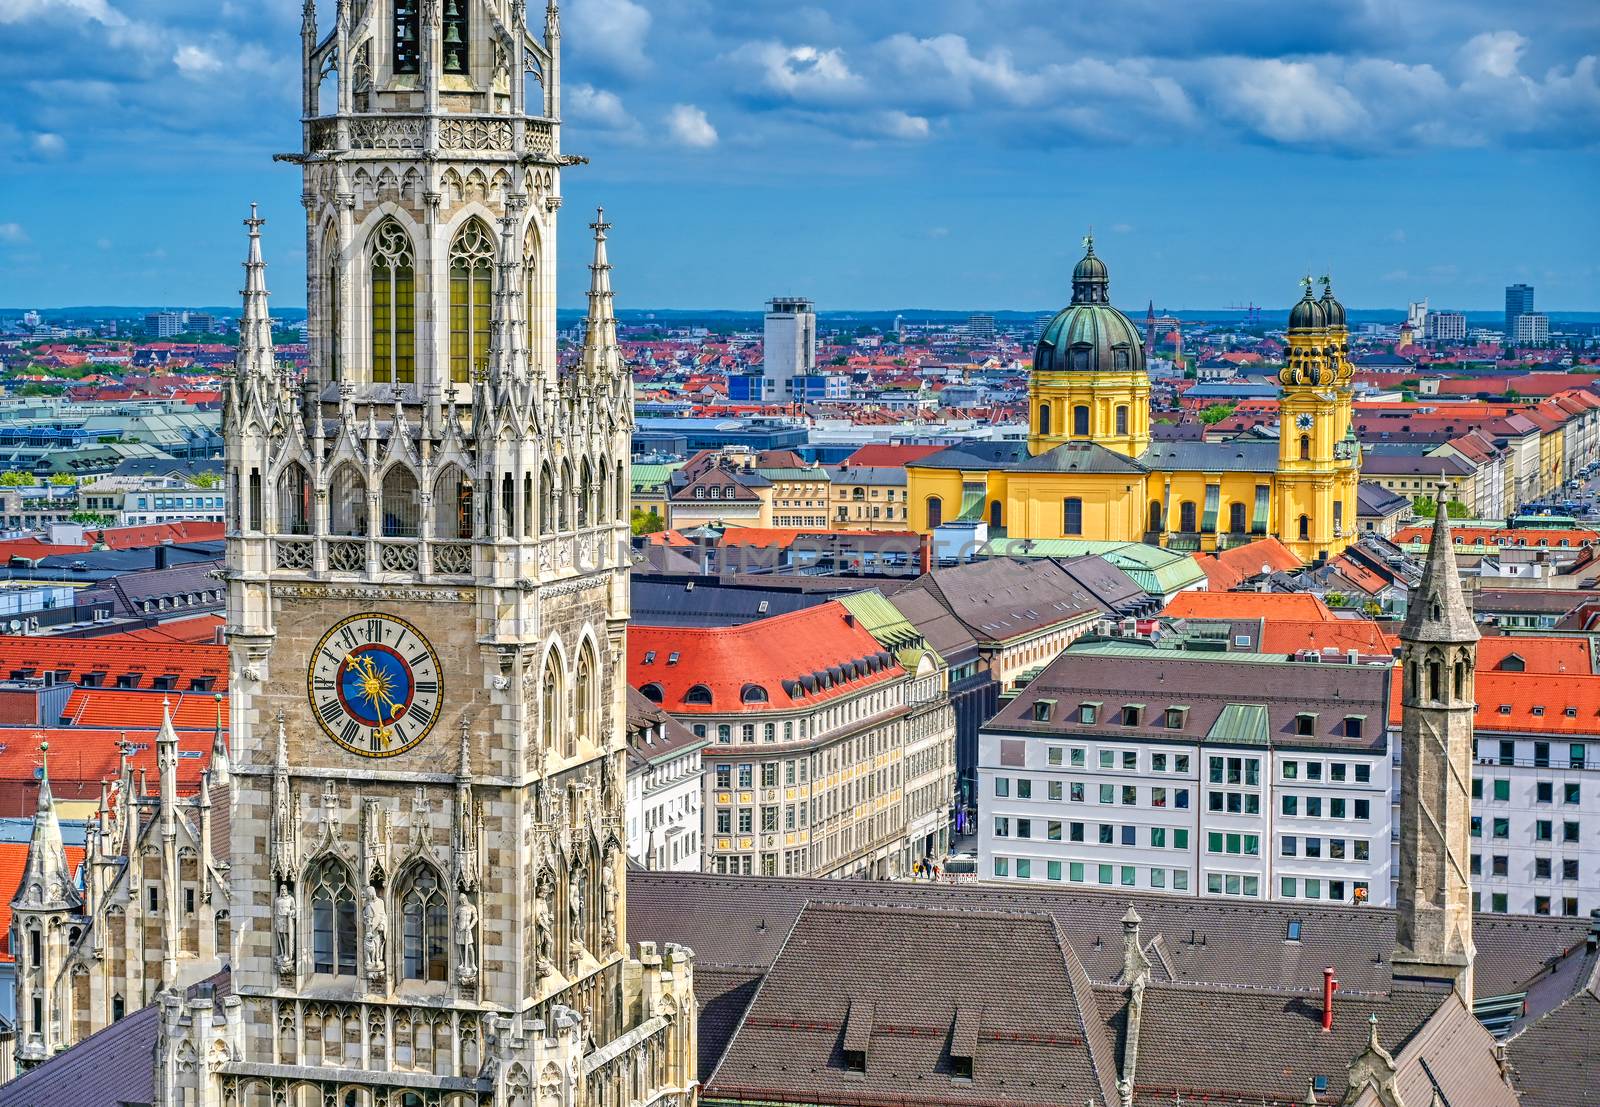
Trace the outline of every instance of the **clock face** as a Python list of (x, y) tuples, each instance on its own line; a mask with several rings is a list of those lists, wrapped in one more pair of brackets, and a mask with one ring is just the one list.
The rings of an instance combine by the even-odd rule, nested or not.
[(318, 643), (308, 667), (308, 695), (319, 725), (332, 740), (351, 752), (367, 757), (391, 757), (414, 747), (430, 732), (438, 717), (442, 694), (440, 662), (431, 644), (410, 622), (383, 613), (361, 613), (345, 618), (330, 628)]
[(1303, 413), (1297, 416), (1296, 422), (1298, 427), (1303, 430), (1310, 429), (1313, 423), (1313, 417), (1309, 414)]

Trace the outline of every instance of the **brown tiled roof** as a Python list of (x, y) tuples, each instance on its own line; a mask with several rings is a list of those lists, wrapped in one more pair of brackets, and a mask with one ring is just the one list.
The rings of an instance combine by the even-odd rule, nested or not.
[(1505, 1044), (1523, 1107), (1592, 1107), (1597, 1101), (1595, 1088), (1600, 1070), (1600, 953), (1581, 942), (1551, 965), (1549, 974), (1529, 987), (1527, 999), (1528, 1017), (1514, 1026)]
[[(863, 1104), (1014, 1104), (1044, 1107), (1114, 1100), (1114, 1059), (1087, 978), (1070, 970), (1074, 958), (1049, 915), (994, 911), (946, 911), (862, 905), (812, 904), (802, 910), (703, 1091), (706, 1102), (779, 1099), (800, 1095), (817, 1102)], [(951, 1067), (963, 1047), (971, 1058), (970, 1080)], [(846, 1053), (860, 1055), (853, 1069)]]
[(144, 1107), (154, 1102), (154, 1070), (153, 1055), (159, 1031), (159, 1007), (150, 1004), (94, 1034), (58, 1056), (0, 1086), (0, 1107)]

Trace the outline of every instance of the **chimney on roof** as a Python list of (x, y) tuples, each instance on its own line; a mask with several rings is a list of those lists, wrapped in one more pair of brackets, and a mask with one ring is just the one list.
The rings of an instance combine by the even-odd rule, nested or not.
[(1323, 970), (1323, 1001), (1321, 1027), (1323, 1032), (1330, 1032), (1333, 1024), (1333, 1007), (1334, 995), (1340, 985), (1335, 976), (1335, 969), (1330, 965)]

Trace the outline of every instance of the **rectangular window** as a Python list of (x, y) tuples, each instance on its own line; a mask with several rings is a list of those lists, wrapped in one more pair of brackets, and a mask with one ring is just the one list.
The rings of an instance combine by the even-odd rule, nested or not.
[(1166, 870), (1159, 868), (1153, 868), (1149, 871), (1151, 887), (1159, 889), (1166, 887)]
[(1006, 777), (994, 777), (994, 795), (997, 797), (1009, 797), (1010, 793), (1010, 779)]
[(1354, 802), (1354, 817), (1358, 820), (1366, 820), (1370, 819), (1371, 801), (1366, 799), (1356, 799)]
[(1127, 887), (1131, 887), (1136, 885), (1136, 867), (1123, 865), (1120, 872), (1121, 885)]
[(1070, 797), (1071, 801), (1080, 803), (1085, 802), (1085, 784), (1082, 782), (1072, 782), (1070, 785)]
[(1493, 837), (1497, 839), (1504, 839), (1509, 838), (1509, 818), (1498, 817), (1493, 819)]
[(1114, 844), (1114, 826), (1111, 824), (1098, 824), (1098, 839), (1101, 844)]
[(1104, 804), (1113, 804), (1115, 801), (1115, 786), (1110, 784), (1103, 784), (1099, 786), (1099, 803)]
[(1173, 847), (1180, 850), (1187, 850), (1189, 843), (1189, 832), (1187, 828), (1173, 828)]
[(1016, 794), (1017, 798), (1022, 799), (1031, 799), (1031, 780), (1027, 778), (1018, 778)]
[(1569, 805), (1576, 805), (1580, 803), (1580, 784), (1576, 782), (1565, 782), (1563, 785), (1563, 803)]
[(1083, 531), (1083, 506), (1082, 499), (1077, 497), (1069, 497), (1064, 500), (1063, 529), (1065, 535), (1081, 535)]
[(1152, 827), (1149, 831), (1149, 845), (1153, 848), (1165, 848), (1167, 831), (1162, 827)]
[(997, 857), (993, 861), (993, 867), (994, 875), (998, 877), (1007, 877), (1009, 874), (1009, 858)]
[(1111, 770), (1115, 768), (1115, 755), (1114, 751), (1108, 750), (1100, 750), (1098, 759), (1100, 768), (1104, 770)]
[(1218, 854), (1224, 852), (1224, 835), (1220, 832), (1209, 832), (1207, 836), (1207, 848), (1209, 853)]
[(1493, 800), (1500, 802), (1507, 802), (1510, 798), (1510, 779), (1497, 779), (1492, 782), (1493, 788)]
[(1069, 825), (1069, 840), (1075, 842), (1083, 842), (1085, 838), (1085, 824), (1081, 822), (1071, 822)]
[(1070, 754), (1070, 762), (1072, 767), (1079, 768), (1085, 767), (1086, 752), (1085, 749), (1076, 747), (1071, 749)]
[(1102, 864), (1098, 866), (1097, 875), (1097, 883), (1104, 885), (1109, 885), (1113, 883), (1113, 866), (1109, 864)]
[(995, 817), (994, 824), (994, 835), (997, 837), (1007, 837), (1010, 833), (1010, 821), (1008, 817)]
[(1025, 859), (1017, 859), (1016, 870), (1016, 877), (1019, 879), (1027, 879), (1031, 878), (1031, 860)]
[(1062, 837), (1062, 824), (1060, 820), (1047, 820), (1047, 839), (1051, 841), (1060, 841)]
[(1068, 876), (1070, 882), (1081, 883), (1085, 880), (1085, 865), (1081, 862), (1069, 862), (1068, 869)]
[(1121, 793), (1121, 805), (1132, 806), (1137, 804), (1137, 787), (1129, 785), (1122, 788)]
[(1062, 878), (1062, 865), (1060, 861), (1051, 860), (1047, 862), (1047, 880), (1059, 882)]

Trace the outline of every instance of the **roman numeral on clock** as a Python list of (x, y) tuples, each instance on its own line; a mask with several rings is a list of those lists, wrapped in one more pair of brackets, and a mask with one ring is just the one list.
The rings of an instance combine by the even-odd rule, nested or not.
[(415, 691), (419, 694), (433, 694), (438, 692), (439, 686), (436, 681), (417, 681), (415, 684)]
[(344, 714), (342, 704), (336, 699), (329, 699), (321, 703), (318, 707), (318, 712), (324, 723), (331, 725)]
[(407, 714), (407, 719), (424, 728), (431, 724), (433, 717), (431, 712), (426, 705), (414, 702)]
[(357, 737), (361, 728), (359, 724), (353, 720), (347, 720), (341, 732), (340, 741), (348, 747), (353, 747), (356, 743)]

